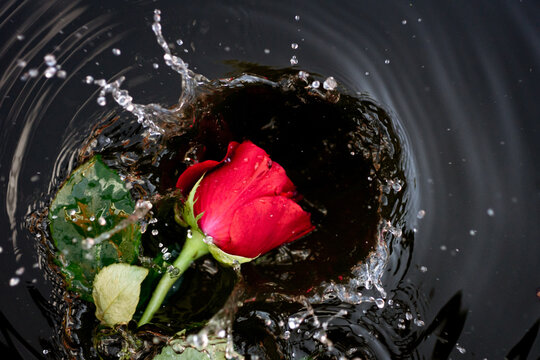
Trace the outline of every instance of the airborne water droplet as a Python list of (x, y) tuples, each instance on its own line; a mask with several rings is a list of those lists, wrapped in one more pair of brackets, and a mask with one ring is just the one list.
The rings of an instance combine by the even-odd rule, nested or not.
[(117, 48), (113, 48), (112, 51), (112, 53), (116, 56), (122, 55), (121, 54), (121, 50)]
[(18, 277), (12, 277), (9, 281), (9, 285), (11, 286), (15, 286), (19, 284), (20, 280)]

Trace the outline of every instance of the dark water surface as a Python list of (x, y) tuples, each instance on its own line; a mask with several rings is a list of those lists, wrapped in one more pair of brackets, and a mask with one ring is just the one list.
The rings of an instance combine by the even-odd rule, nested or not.
[[(162, 53), (150, 29), (154, 8), (161, 8), (163, 30), (170, 43), (180, 38), (185, 44), (173, 50), (195, 71), (209, 78), (223, 78), (234, 69), (228, 59), (288, 68), (292, 55), (298, 57), (297, 69), (332, 77), (352, 93), (366, 93), (391, 112), (401, 140), (411, 199), (405, 229), (409, 242), (402, 258), (395, 252), (382, 281), (389, 298), (408, 306), (414, 319), (421, 318), (426, 325), (417, 326), (396, 311), (362, 311), (370, 307), (333, 303), (319, 309), (321, 319), (346, 307), (349, 316), (338, 317), (329, 325), (329, 336), (346, 355), (372, 358), (537, 359), (540, 355), (540, 316), (540, 173), (535, 154), (540, 153), (540, 3), (526, 1), (446, 1), (400, 2), (396, 1), (290, 2), (92, 1), (4, 1), (0, 6), (0, 201), (0, 257), (2, 296), (0, 302), (0, 349), (14, 359), (52, 358), (59, 325), (51, 320), (55, 308), (52, 279), (37, 265), (37, 240), (27, 227), (28, 215), (49, 205), (52, 194), (77, 162), (77, 151), (98, 120), (117, 108), (110, 98), (105, 108), (96, 103), (98, 88), (84, 83), (86, 75), (109, 79), (121, 74), (128, 78), (124, 84), (137, 103), (175, 104), (180, 94), (180, 77), (163, 64)], [(45, 78), (44, 55), (54, 53), (67, 78)], [(292, 335), (289, 356), (301, 357), (313, 344)], [(36, 67), (40, 75), (23, 81), (19, 78)], [(239, 333), (249, 333), (249, 318), (238, 324)], [(17, 63), (20, 58), (28, 63), (24, 67)]]

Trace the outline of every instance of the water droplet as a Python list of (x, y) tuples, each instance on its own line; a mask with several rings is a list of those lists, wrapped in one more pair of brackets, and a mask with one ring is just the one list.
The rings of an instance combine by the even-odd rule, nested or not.
[(487, 211), (486, 210), (488, 216), (493, 217), (495, 214), (494, 210), (492, 208), (488, 208)]
[(366, 76), (369, 76), (370, 74), (367, 70), (365, 73)]
[(94, 82), (94, 78), (92, 76), (88, 75), (87, 77), (86, 75), (85, 82), (88, 84), (92, 84)]
[(300, 20), (300, 16), (299, 15), (295, 15), (294, 19), (296, 20), (294, 21), (299, 21)]
[(418, 22), (422, 22), (422, 18), (418, 18), (417, 20)]
[(320, 82), (316, 80), (312, 82), (311, 87), (316, 89), (319, 88), (320, 84)]
[(56, 65), (56, 59), (54, 55), (52, 54), (48, 54), (44, 56), (44, 60), (46, 65), (50, 67), (52, 67)]
[(292, 49), (298, 49), (298, 44), (296, 43), (292, 43), (291, 46)]
[(47, 355), (49, 352), (49, 350), (45, 349), (41, 352), (45, 355)]
[(4, 252), (3, 251), (3, 247), (0, 246), (0, 253)]
[(466, 349), (461, 346), (457, 343), (456, 344), (456, 348), (461, 354), (465, 354), (466, 353)]
[(11, 286), (15, 286), (19, 284), (20, 280), (18, 277), (12, 277), (9, 281), (9, 285)]
[(17, 66), (21, 67), (25, 67), (27, 64), (27, 62), (21, 59), (18, 59), (17, 62)]
[(23, 267), (18, 268), (15, 272), (15, 274), (19, 276), (23, 275), (24, 271), (25, 273), (25, 268)]
[(21, 41), (25, 39), (25, 36), (21, 34), (19, 34), (16, 36), (17, 40)]
[(331, 76), (325, 80), (323, 84), (323, 88), (327, 90), (333, 90), (337, 87), (337, 83), (335, 79)]
[(293, 330), (299, 327), (302, 321), (302, 319), (301, 318), (291, 317), (288, 320), (288, 324), (289, 328)]
[(390, 62), (390, 60), (389, 59), (385, 59), (384, 62), (385, 64), (389, 64)]
[(427, 267), (425, 266), (421, 266), (420, 269), (420, 271), (424, 273), (428, 271)]
[(32, 78), (34, 78), (38, 76), (39, 75), (39, 71), (37, 69), (33, 68), (28, 71), (28, 75)]
[(103, 106), (107, 105), (106, 104), (106, 100), (104, 96), (99, 96), (96, 101), (97, 101), (98, 105)]
[(375, 300), (375, 304), (376, 304), (378, 308), (383, 308), (385, 304), (385, 302), (382, 298), (378, 298)]
[(61, 70), (57, 72), (57, 77), (63, 79), (65, 79), (67, 75), (66, 71), (62, 70)]
[(404, 25), (406, 25), (407, 24), (407, 20), (404, 19), (400, 22)]
[(104, 217), (100, 217), (98, 220), (99, 225), (104, 226), (107, 224), (106, 219)]
[(423, 321), (419, 319), (414, 319), (413, 323), (414, 323), (416, 326), (421, 327), (425, 325), (424, 321)]
[(425, 216), (426, 212), (425, 210), (420, 210), (419, 212), (418, 210), (417, 217), (418, 219), (422, 219)]
[(155, 229), (151, 231), (151, 234), (155, 236), (159, 234), (159, 231), (156, 229)]
[(167, 252), (163, 254), (163, 259), (166, 261), (170, 260), (170, 259), (172, 255), (171, 253)]
[(183, 44), (183, 40), (179, 39), (177, 39), (176, 42), (179, 46), (182, 46)]
[(159, 64), (155, 63), (152, 64), (154, 65), (152, 65), (154, 69), (158, 69), (159, 68)]
[(293, 55), (290, 60), (290, 64), (292, 65), (296, 65), (298, 64), (298, 60), (296, 56), (294, 55)]
[(477, 232), (477, 230), (471, 229), (469, 232), (470, 236), (475, 236)]
[(269, 54), (270, 53), (270, 49), (266, 48), (265, 47), (264, 52), (265, 54)]
[(112, 51), (112, 53), (116, 56), (122, 55), (121, 54), (121, 50), (117, 48), (113, 48)]
[(446, 251), (447, 250), (447, 246), (443, 245), (441, 245), (440, 248), (442, 251)]
[(288, 330), (283, 333), (283, 338), (286, 340), (290, 338), (290, 330), (289, 332)]
[(44, 74), (46, 78), (51, 78), (55, 75), (57, 71), (56, 67), (49, 67), (45, 70)]

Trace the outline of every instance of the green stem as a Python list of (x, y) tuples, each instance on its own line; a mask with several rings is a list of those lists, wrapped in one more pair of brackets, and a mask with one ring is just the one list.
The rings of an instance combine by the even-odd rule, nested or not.
[(150, 322), (156, 312), (160, 307), (170, 288), (189, 266), (194, 261), (209, 252), (207, 244), (203, 241), (204, 236), (201, 232), (194, 230), (191, 237), (187, 237), (183, 248), (180, 254), (173, 264), (179, 271), (178, 275), (172, 276), (168, 270), (162, 277), (158, 285), (154, 291), (150, 300), (137, 326), (141, 326)]

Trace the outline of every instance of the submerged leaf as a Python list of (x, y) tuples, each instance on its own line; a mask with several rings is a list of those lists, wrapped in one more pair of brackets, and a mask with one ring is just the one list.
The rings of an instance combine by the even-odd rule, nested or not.
[(103, 268), (95, 277), (92, 295), (96, 306), (96, 316), (104, 325), (111, 326), (128, 323), (132, 318), (137, 306), (139, 300), (141, 285), (148, 273), (148, 269), (142, 267), (118, 263)]
[(180, 353), (175, 352), (172, 346), (168, 346), (163, 348), (161, 353), (154, 358), (154, 360), (225, 360), (225, 350), (226, 344), (222, 343), (218, 345), (212, 345), (210, 351), (200, 351), (196, 349), (191, 347), (187, 347)]
[(105, 266), (118, 262), (131, 263), (137, 259), (141, 234), (138, 223), (131, 224), (107, 238), (93, 244), (94, 239), (99, 239), (99, 235), (111, 230), (134, 211), (135, 207), (134, 201), (124, 183), (116, 172), (103, 163), (98, 155), (74, 170), (70, 177), (58, 192), (50, 207), (49, 216), (51, 235), (58, 252), (58, 259), (61, 265), (61, 270), (66, 277), (68, 288), (79, 293), (84, 300), (92, 301), (92, 282), (96, 273)]

